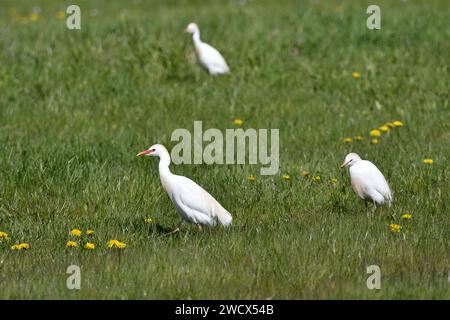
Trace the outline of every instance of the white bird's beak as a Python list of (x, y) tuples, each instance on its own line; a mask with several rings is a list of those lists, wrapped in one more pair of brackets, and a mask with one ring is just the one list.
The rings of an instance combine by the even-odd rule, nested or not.
[(135, 156), (142, 156), (147, 155), (151, 153), (151, 150), (145, 150), (140, 152)]
[(350, 161), (345, 162), (344, 160), (344, 162), (340, 167), (340, 168), (344, 168), (348, 163)]

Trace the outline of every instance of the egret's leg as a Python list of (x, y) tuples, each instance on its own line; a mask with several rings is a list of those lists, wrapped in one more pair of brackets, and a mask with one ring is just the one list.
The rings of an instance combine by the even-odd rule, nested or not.
[(377, 210), (377, 204), (374, 200), (373, 202), (373, 206), (372, 213), (375, 213)]
[(203, 230), (202, 226), (200, 225), (202, 224), (197, 224), (197, 226), (200, 232), (204, 231)]
[(181, 225), (182, 223), (180, 222), (174, 230), (170, 232), (165, 234), (165, 236), (171, 235), (176, 233), (180, 232)]

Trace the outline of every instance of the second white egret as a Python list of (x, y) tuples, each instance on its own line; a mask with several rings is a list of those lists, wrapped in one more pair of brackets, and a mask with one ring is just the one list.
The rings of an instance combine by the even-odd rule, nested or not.
[(190, 23), (186, 28), (186, 32), (191, 33), (196, 53), (197, 59), (200, 65), (207, 69), (211, 75), (217, 75), (229, 73), (230, 69), (225, 60), (218, 50), (208, 44), (204, 42), (200, 39), (200, 31), (198, 26), (194, 23)]
[(391, 190), (385, 178), (378, 168), (371, 162), (367, 160), (362, 160), (358, 154), (354, 153), (349, 153), (345, 158), (344, 162), (340, 167), (348, 167), (352, 186), (357, 195), (364, 200), (374, 203), (375, 206), (379, 206), (386, 203), (390, 206), (393, 198)]

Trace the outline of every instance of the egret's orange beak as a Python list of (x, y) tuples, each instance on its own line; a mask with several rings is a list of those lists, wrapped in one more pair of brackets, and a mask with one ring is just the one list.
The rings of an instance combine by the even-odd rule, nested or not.
[(140, 152), (135, 156), (142, 156), (147, 155), (151, 153), (151, 150), (145, 150)]

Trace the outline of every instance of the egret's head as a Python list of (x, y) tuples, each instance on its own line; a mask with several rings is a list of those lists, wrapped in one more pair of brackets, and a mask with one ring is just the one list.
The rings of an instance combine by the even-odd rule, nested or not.
[(360, 157), (358, 154), (354, 153), (351, 153), (347, 154), (343, 163), (341, 166), (341, 168), (346, 167), (350, 167), (358, 161), (362, 159)]
[(163, 155), (168, 154), (168, 152), (166, 148), (162, 145), (160, 144), (156, 144), (143, 151), (138, 153), (137, 156), (156, 156), (160, 157)]
[(193, 22), (189, 23), (189, 24), (186, 29), (186, 32), (193, 34), (193, 33), (197, 33), (199, 30), (199, 29), (196, 23)]

